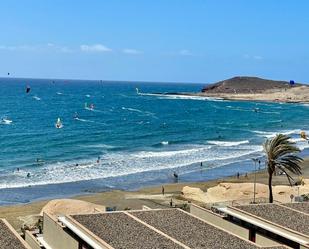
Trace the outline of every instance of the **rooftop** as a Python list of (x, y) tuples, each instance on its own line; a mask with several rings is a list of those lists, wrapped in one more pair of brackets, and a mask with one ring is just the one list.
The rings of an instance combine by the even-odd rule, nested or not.
[[(255, 244), (214, 226), (190, 214), (178, 209), (158, 209), (156, 210), (132, 211), (125, 212), (125, 211), (105, 213), (77, 215), (68, 216), (68, 220), (71, 220), (75, 227), (81, 231), (87, 236), (106, 246), (110, 246), (115, 249), (143, 248), (144, 249), (156, 248), (161, 249), (178, 249), (182, 248), (189, 249), (213, 248), (228, 249), (240, 249), (244, 248), (249, 249), (263, 248)], [(284, 249), (284, 246), (276, 246), (266, 248), (270, 249)]]
[(170, 209), (166, 210), (157, 210), (149, 211), (131, 212), (131, 214), (152, 226), (183, 243), (191, 248), (215, 248), (228, 249), (232, 248), (237, 249), (245, 248), (249, 249), (258, 248), (254, 244), (239, 238), (222, 230), (210, 225), (203, 221), (179, 210), (175, 209)]
[(303, 209), (307, 209), (306, 205), (302, 206), (303, 205), (286, 206), (275, 204), (261, 204), (259, 205), (251, 205), (237, 206), (236, 208), (250, 214), (271, 222), (277, 225), (285, 227), (305, 235), (309, 236), (309, 215), (296, 210)]
[(309, 202), (305, 202), (301, 203), (292, 203), (282, 204), (285, 206), (296, 210), (297, 211), (303, 212), (304, 213), (309, 214)]
[(4, 220), (0, 219), (0, 248), (3, 249), (30, 249), (30, 247), (26, 245), (26, 244), (13, 228)]
[(116, 249), (119, 248), (123, 249), (128, 248), (142, 248), (146, 249), (155, 248), (165, 248), (178, 249), (183, 247), (175, 243), (171, 240), (167, 238), (137, 221), (132, 218), (126, 214), (121, 212), (117, 212), (113, 213), (107, 213), (84, 215), (75, 215), (71, 217), (74, 219), (85, 227), (101, 239)]

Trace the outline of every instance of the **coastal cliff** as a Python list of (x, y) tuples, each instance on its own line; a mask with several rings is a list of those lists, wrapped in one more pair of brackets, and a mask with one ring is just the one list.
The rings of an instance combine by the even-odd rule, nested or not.
[[(244, 76), (242, 77), (238, 76), (226, 80), (220, 81), (216, 83), (205, 86), (202, 90), (202, 92), (209, 93), (261, 93), (267, 90), (276, 89), (285, 89), (291, 87), (290, 83), (286, 81), (279, 81), (264, 79), (256, 77), (252, 77)], [(303, 85), (301, 84), (294, 84), (294, 87)]]
[(309, 103), (309, 86), (305, 84), (297, 83), (291, 85), (290, 82), (284, 81), (279, 81), (264, 79), (256, 77), (251, 77), (245, 76), (241, 77), (239, 76), (233, 78), (217, 82), (217, 83), (207, 85), (197, 95), (202, 96), (226, 99), (231, 100), (265, 101), (286, 102), (296, 102)]

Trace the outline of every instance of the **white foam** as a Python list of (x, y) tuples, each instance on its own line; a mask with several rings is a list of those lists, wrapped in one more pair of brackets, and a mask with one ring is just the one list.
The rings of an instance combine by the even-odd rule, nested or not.
[(108, 149), (116, 148), (115, 146), (104, 144), (94, 144), (92, 145), (82, 145), (81, 147), (97, 148), (101, 148)]
[(248, 140), (244, 140), (242, 141), (207, 141), (207, 143), (220, 146), (235, 146), (243, 144), (248, 144), (249, 142)]
[(94, 112), (104, 113), (104, 111), (92, 108), (86, 107), (84, 107), (86, 110)]
[(162, 141), (161, 144), (164, 145), (168, 145), (170, 143), (167, 141)]
[(154, 116), (152, 117), (157, 118), (154, 113), (147, 111), (143, 111), (138, 109), (127, 107), (122, 107), (122, 110), (126, 110), (128, 111), (135, 112), (143, 114), (150, 116)]
[(259, 131), (251, 131), (253, 132), (257, 134), (258, 134), (258, 136), (267, 138), (271, 138), (275, 136), (276, 136), (276, 134), (280, 133), (278, 132), (273, 132)]
[(94, 121), (90, 120), (83, 119), (79, 118), (76, 118), (74, 119), (82, 122), (87, 122), (94, 123)]
[(34, 99), (40, 101), (41, 99), (41, 98), (37, 96), (33, 96)]
[(132, 111), (133, 112), (144, 113), (144, 112), (138, 109), (123, 107), (121, 108), (124, 110)]
[(158, 98), (161, 99), (168, 99), (172, 100), (176, 99), (189, 100), (209, 101), (224, 101), (223, 99), (219, 98), (211, 97), (201, 96), (183, 95), (178, 95), (161, 94), (157, 94)]
[(31, 177), (27, 179), (26, 175), (18, 177), (13, 182), (9, 172), (7, 177), (0, 180), (0, 188), (9, 187), (22, 187), (30, 185), (39, 185), (61, 183), (103, 178), (120, 176), (137, 173), (158, 170), (167, 170), (182, 167), (201, 162), (211, 162), (215, 167), (221, 165), (234, 162), (253, 153), (259, 153), (263, 150), (261, 146), (242, 144), (237, 147), (222, 147), (219, 150), (217, 146), (207, 145), (168, 146), (173, 148), (173, 150), (167, 151), (154, 150), (150, 151), (139, 151), (135, 152), (121, 151), (116, 152), (112, 151), (101, 156), (101, 163), (96, 162), (97, 158), (85, 160), (62, 162), (51, 164), (46, 163), (43, 167), (29, 169)]
[(218, 98), (212, 97), (202, 96), (192, 95), (178, 94), (156, 93), (141, 93), (136, 87), (137, 94), (143, 96), (150, 96), (157, 97), (160, 99), (172, 99), (170, 100), (176, 99), (193, 100), (199, 100), (206, 101), (204, 100), (215, 101), (224, 101), (224, 99), (217, 97)]
[(282, 123), (284, 121), (280, 120), (271, 120), (266, 122), (270, 123)]
[(299, 135), (301, 131), (300, 129), (297, 129), (293, 130), (284, 130), (278, 133), (280, 133), (286, 135), (290, 135), (295, 134)]
[(6, 125), (10, 125), (14, 122), (13, 121), (7, 118), (2, 118), (0, 122), (2, 124)]

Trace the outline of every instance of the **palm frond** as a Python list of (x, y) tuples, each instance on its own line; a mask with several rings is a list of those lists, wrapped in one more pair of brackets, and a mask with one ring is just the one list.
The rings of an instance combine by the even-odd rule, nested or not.
[[(291, 141), (289, 136), (282, 134), (277, 134), (274, 138), (266, 140), (263, 146), (266, 154), (267, 166), (270, 180), (269, 184), (270, 191), (271, 190), (271, 183), (272, 176), (276, 169), (277, 168), (281, 170), (281, 171), (285, 173), (288, 180), (291, 185), (294, 180), (291, 174), (301, 175), (301, 163), (303, 159), (297, 155), (300, 151), (300, 150), (293, 141)], [(273, 199), (272, 194), (272, 190), (270, 192), (270, 203)]]

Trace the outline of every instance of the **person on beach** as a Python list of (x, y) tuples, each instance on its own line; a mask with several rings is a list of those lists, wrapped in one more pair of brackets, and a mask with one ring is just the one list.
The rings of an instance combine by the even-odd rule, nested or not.
[(100, 156), (98, 156), (97, 163), (101, 162), (100, 161)]
[(171, 197), (170, 203), (170, 207), (173, 207), (173, 201)]
[(240, 175), (239, 171), (238, 173), (237, 171), (237, 179), (239, 179)]
[(162, 186), (162, 194), (164, 197), (165, 191), (164, 186)]
[(203, 162), (201, 162), (200, 164), (201, 168), (203, 166)]

